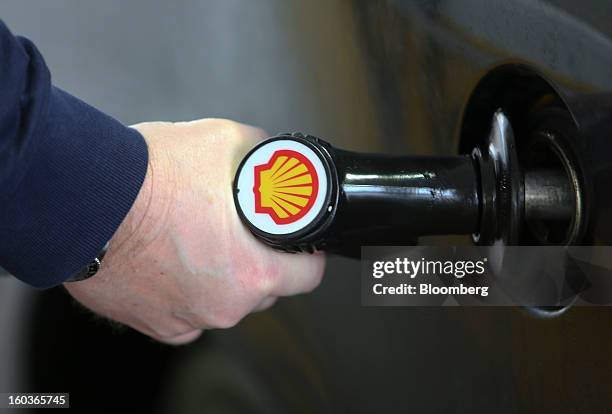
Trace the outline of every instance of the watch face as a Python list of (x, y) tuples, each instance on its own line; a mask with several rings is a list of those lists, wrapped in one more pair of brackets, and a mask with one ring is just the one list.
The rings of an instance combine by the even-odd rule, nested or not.
[(325, 205), (325, 201), (329, 185), (325, 167), (321, 158), (308, 146), (298, 141), (289, 139), (278, 139), (268, 141), (255, 148), (246, 158), (237, 174), (235, 186), (237, 207), (250, 225), (265, 233), (278, 235), (294, 233), (304, 228), (315, 220)]

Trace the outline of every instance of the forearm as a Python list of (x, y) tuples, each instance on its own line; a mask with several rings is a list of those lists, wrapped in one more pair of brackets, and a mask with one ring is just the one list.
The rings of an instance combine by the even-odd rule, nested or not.
[(61, 90), (52, 86), (49, 73), (43, 59), (32, 43), (25, 39), (16, 38), (0, 22), (0, 89), (2, 93), (0, 97), (0, 265), (22, 280), (36, 287), (49, 287), (61, 283), (88, 263), (112, 236), (130, 209), (142, 184), (147, 168), (147, 145), (140, 134)]

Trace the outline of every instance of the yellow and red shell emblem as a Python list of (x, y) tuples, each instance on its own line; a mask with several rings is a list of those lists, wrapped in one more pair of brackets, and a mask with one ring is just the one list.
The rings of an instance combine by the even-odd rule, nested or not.
[(315, 202), (318, 192), (319, 185), (317, 173), (311, 161), (301, 153), (291, 150), (277, 150), (273, 154), (268, 163), (254, 167), (254, 179), (255, 209), (256, 213), (267, 213), (276, 224), (289, 224), (298, 220), (308, 213)]

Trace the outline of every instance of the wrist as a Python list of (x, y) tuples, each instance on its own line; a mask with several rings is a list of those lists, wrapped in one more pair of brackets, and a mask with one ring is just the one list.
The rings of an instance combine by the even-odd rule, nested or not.
[(130, 209), (111, 238), (105, 245), (98, 255), (81, 270), (65, 282), (80, 282), (117, 265), (117, 263), (123, 261), (124, 255), (120, 253), (129, 251), (130, 246), (138, 245), (139, 242), (137, 236), (142, 228), (146, 227), (144, 222), (151, 203), (153, 182), (152, 176), (153, 174), (152, 169), (153, 157), (149, 148), (149, 157), (144, 180)]
[(174, 174), (169, 153), (159, 148), (149, 139), (144, 131), (140, 131), (148, 145), (149, 155), (147, 170), (143, 184), (129, 212), (109, 242), (108, 250), (101, 270), (117, 267), (128, 261), (153, 242), (164, 230), (167, 225), (167, 221), (174, 197)]

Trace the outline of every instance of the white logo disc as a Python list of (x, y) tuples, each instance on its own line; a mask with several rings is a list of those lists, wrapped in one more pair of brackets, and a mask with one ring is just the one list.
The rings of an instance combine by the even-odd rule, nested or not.
[(311, 148), (297, 141), (280, 139), (265, 143), (250, 154), (242, 166), (236, 185), (238, 206), (247, 220), (258, 229), (269, 234), (289, 234), (301, 230), (313, 221), (323, 208), (328, 189), (327, 175), (323, 162)]

